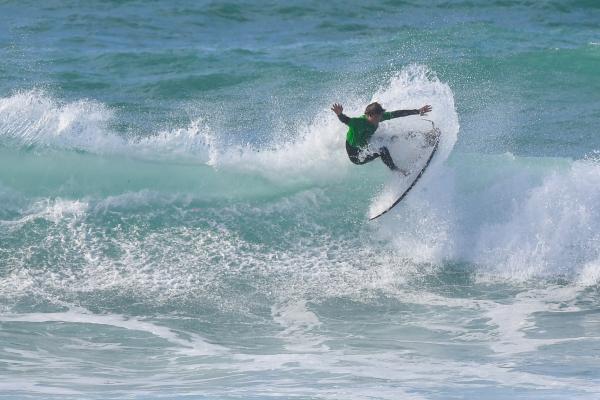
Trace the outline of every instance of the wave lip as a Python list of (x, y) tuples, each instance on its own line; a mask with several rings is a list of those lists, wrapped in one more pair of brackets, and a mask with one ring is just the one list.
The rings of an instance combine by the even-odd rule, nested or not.
[[(343, 150), (343, 144), (346, 127), (338, 121), (327, 107), (306, 121), (295, 124), (290, 131), (288, 127), (277, 128), (270, 133), (271, 141), (259, 147), (247, 144), (227, 144), (227, 132), (215, 131), (201, 118), (190, 121), (189, 126), (124, 137), (110, 128), (115, 116), (112, 110), (103, 104), (88, 99), (65, 103), (56, 100), (39, 90), (16, 92), (11, 96), (0, 99), (0, 145), (22, 148), (31, 147), (81, 151), (102, 155), (118, 155), (160, 162), (205, 164), (217, 169), (223, 169), (248, 175), (257, 175), (280, 184), (299, 183), (311, 185), (315, 183), (330, 183), (343, 179), (353, 170)], [(434, 111), (431, 116), (448, 134), (441, 153), (448, 153), (456, 140), (457, 120), (455, 114), (452, 94), (447, 85), (441, 84), (425, 66), (410, 66), (405, 68), (374, 96), (392, 106), (413, 108), (420, 102), (433, 103)], [(359, 113), (365, 105), (350, 101), (346, 105), (349, 112)]]
[(116, 118), (113, 111), (104, 104), (91, 100), (80, 100), (72, 102), (59, 102), (42, 91), (34, 90), (17, 92), (11, 96), (0, 99), (0, 144), (8, 147), (27, 148), (34, 147), (39, 148), (84, 151), (89, 153), (103, 155), (109, 154), (135, 157), (154, 160), (189, 161), (207, 163), (211, 158), (214, 139), (208, 126), (200, 119), (192, 120), (188, 126), (167, 131), (160, 131), (150, 135), (125, 137), (112, 130), (110, 126)]

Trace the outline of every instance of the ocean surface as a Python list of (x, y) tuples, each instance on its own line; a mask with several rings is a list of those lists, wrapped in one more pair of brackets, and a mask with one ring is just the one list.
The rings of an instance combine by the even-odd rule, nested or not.
[[(0, 0), (0, 398), (5, 399), (512, 399), (600, 399), (600, 2), (596, 0), (344, 1), (150, 1)], [(334, 102), (343, 103), (346, 114), (357, 117), (375, 99), (391, 110), (433, 105), (430, 117), (444, 133), (436, 160), (416, 189), (394, 211), (371, 223), (367, 217), (370, 204), (391, 176), (380, 160), (360, 167), (349, 163), (344, 148), (345, 127), (329, 109)], [(425, 123), (415, 116), (382, 123), (382, 133)]]

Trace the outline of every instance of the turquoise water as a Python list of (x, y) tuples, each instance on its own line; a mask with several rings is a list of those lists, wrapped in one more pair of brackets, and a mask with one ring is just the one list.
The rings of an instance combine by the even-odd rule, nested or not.
[[(461, 1), (265, 2), (13, 1), (0, 1), (0, 398), (399, 399), (592, 399), (600, 397), (600, 229), (600, 135), (600, 5), (595, 1)], [(345, 128), (328, 108), (340, 101), (349, 115), (358, 115), (372, 99), (391, 109), (433, 105), (431, 117), (444, 133), (438, 157), (417, 189), (396, 210), (375, 222), (367, 222), (368, 208), (389, 177), (380, 161), (359, 167), (348, 162), (343, 146)], [(418, 117), (389, 121), (382, 131), (422, 128)]]

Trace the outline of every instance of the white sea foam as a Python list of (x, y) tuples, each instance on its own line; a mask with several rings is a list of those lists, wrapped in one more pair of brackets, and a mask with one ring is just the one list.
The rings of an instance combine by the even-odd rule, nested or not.
[(584, 265), (578, 278), (577, 283), (583, 286), (589, 286), (598, 285), (600, 282), (600, 260), (595, 260)]
[(275, 305), (271, 307), (271, 313), (274, 321), (280, 324), (285, 329), (278, 336), (287, 342), (286, 349), (290, 351), (305, 352), (312, 352), (317, 351), (322, 352), (330, 350), (324, 343), (325, 338), (313, 332), (311, 332), (321, 324), (317, 316), (307, 308), (306, 301), (299, 301), (285, 304)]
[(224, 168), (256, 174), (278, 182), (329, 182), (341, 179), (348, 171), (349, 164), (343, 151), (344, 128), (329, 110), (324, 110), (310, 123), (304, 126), (299, 126), (296, 134), (297, 140), (277, 143), (265, 149), (239, 148), (224, 151), (218, 155), (217, 166)]
[[(511, 158), (500, 156), (479, 157), (476, 161), (457, 159), (423, 190), (415, 192), (389, 216), (374, 226), (378, 235), (394, 243), (400, 254), (419, 262), (440, 263), (445, 260), (467, 261), (479, 265), (479, 273), (523, 281), (536, 277), (561, 277), (596, 284), (596, 262), (600, 257), (600, 232), (597, 228), (600, 224), (600, 214), (596, 205), (600, 200), (600, 166), (593, 160), (561, 161), (558, 165), (552, 160)], [(576, 278), (584, 273), (586, 277)]]
[(36, 201), (24, 210), (21, 210), (21, 217), (16, 219), (8, 220), (0, 220), (0, 226), (10, 231), (16, 230), (20, 228), (24, 225), (38, 219), (43, 219), (56, 224), (62, 221), (68, 221), (69, 226), (72, 226), (76, 221), (84, 216), (88, 207), (88, 202), (79, 200), (72, 200), (56, 198), (57, 199), (44, 199)]
[(600, 202), (600, 166), (593, 162), (585, 161), (576, 161), (566, 172), (554, 172), (545, 177), (540, 185), (520, 188), (526, 193), (522, 200), (506, 205), (511, 211), (505, 221), (488, 224), (482, 224), (479, 238), (473, 248), (472, 259), (476, 262), (494, 267), (494, 272), (507, 276), (522, 279), (538, 276), (562, 275), (568, 277), (580, 272), (585, 265), (600, 258), (600, 232), (597, 228), (600, 223), (600, 213), (596, 205)]

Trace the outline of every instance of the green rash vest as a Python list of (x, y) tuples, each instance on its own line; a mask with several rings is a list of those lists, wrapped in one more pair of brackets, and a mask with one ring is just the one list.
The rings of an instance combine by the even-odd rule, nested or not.
[[(370, 123), (364, 115), (360, 117), (350, 118), (344, 114), (340, 114), (338, 117), (340, 121), (349, 126), (346, 137), (346, 140), (351, 146), (361, 148), (366, 146), (378, 127)], [(381, 122), (391, 119), (405, 116), (419, 114), (419, 110), (399, 110), (391, 112), (384, 112), (382, 117)]]

